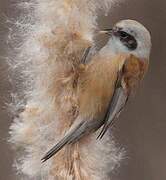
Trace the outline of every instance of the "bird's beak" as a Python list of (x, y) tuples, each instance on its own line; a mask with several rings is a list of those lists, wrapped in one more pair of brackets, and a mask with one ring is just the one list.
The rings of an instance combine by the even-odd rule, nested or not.
[(113, 29), (111, 28), (109, 29), (104, 29), (100, 31), (99, 30), (99, 34), (103, 34), (112, 35), (113, 31)]

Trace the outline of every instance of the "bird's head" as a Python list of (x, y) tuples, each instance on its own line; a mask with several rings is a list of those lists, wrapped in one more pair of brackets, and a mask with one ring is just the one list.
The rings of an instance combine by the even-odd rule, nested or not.
[(110, 48), (110, 49), (114, 54), (125, 53), (129, 53), (135, 55), (140, 58), (146, 59), (150, 59), (149, 58), (151, 47), (151, 37), (149, 32), (143, 25), (136, 21), (132, 20), (123, 20), (117, 23), (116, 23), (112, 29), (106, 29), (99, 32), (106, 34), (110, 36), (110, 38), (106, 46), (106, 48)]

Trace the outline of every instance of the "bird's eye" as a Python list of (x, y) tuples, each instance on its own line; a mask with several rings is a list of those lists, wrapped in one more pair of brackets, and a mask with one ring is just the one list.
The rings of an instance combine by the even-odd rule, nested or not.
[(128, 37), (128, 33), (127, 33), (123, 31), (119, 31), (119, 34), (121, 38), (125, 38)]

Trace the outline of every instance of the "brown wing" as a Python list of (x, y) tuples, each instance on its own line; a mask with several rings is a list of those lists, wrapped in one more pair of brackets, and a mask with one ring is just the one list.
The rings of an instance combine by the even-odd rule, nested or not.
[(103, 137), (107, 130), (114, 122), (117, 118), (118, 116), (125, 106), (128, 99), (132, 90), (137, 86), (143, 77), (144, 74), (147, 68), (147, 64), (142, 61), (133, 55), (129, 55), (131, 56), (125, 60), (123, 65), (119, 72), (118, 71), (118, 76), (117, 81), (115, 85), (115, 88), (113, 96), (111, 99), (104, 118), (104, 124), (102, 129), (98, 137), (100, 139)]

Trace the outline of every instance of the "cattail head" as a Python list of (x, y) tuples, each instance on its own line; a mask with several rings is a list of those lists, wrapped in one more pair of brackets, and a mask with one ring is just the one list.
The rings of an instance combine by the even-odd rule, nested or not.
[[(10, 142), (18, 148), (18, 157), (15, 164), (18, 172), (25, 175), (29, 179), (55, 179), (51, 174), (53, 161), (51, 160), (45, 164), (41, 164), (41, 158), (46, 151), (62, 136), (60, 129), (63, 120), (67, 116), (66, 111), (70, 111), (71, 104), (75, 104), (75, 99), (74, 94), (70, 87), (71, 83), (75, 77), (76, 72), (83, 53), (86, 48), (94, 44), (94, 33), (97, 28), (97, 11), (102, 10), (105, 14), (116, 0), (32, 0), (28, 2), (20, 2), (17, 6), (23, 10), (23, 14), (18, 21), (16, 19), (14, 26), (16, 30), (12, 36), (12, 42), (15, 53), (11, 55), (15, 57), (10, 62), (11, 66), (14, 70), (19, 72), (19, 82), (22, 81), (22, 86), (18, 85), (19, 91), (19, 98), (13, 106), (17, 111), (17, 116), (14, 120), (10, 128)], [(102, 142), (92, 143), (89, 146), (94, 148), (88, 151), (86, 148), (83, 148), (84, 154), (90, 154), (94, 164), (89, 164), (86, 169), (93, 173), (93, 179), (107, 179), (103, 172), (104, 168), (107, 173), (111, 166), (112, 170), (122, 157), (122, 153), (115, 147), (113, 140), (108, 139)], [(72, 102), (68, 100), (66, 104), (64, 98), (72, 95)], [(100, 164), (96, 172), (94, 165), (100, 160)], [(63, 170), (58, 172), (63, 176), (66, 172)], [(91, 161), (91, 159), (85, 159), (85, 163)], [(100, 156), (103, 153), (105, 157)], [(105, 147), (101, 147), (103, 143)], [(92, 152), (96, 152), (95, 156)], [(64, 113), (59, 114), (59, 111)]]

